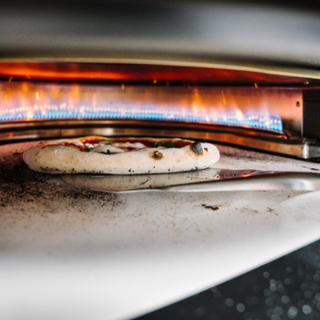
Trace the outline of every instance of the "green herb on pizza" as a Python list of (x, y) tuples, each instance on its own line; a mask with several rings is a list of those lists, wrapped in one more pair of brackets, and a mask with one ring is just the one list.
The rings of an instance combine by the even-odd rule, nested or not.
[(173, 142), (169, 141), (165, 141), (161, 142), (156, 142), (154, 146), (156, 148), (160, 147), (171, 148), (175, 147), (175, 144)]
[(108, 145), (112, 144), (112, 141), (106, 140), (104, 140), (97, 143), (104, 145)]

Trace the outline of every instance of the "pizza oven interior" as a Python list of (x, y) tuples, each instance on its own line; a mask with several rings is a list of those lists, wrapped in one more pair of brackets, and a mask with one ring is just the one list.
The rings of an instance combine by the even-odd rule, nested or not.
[[(33, 319), (47, 318), (47, 309), (58, 319), (130, 318), (143, 314), (225, 281), (318, 239), (317, 194), (318, 176), (285, 176), (290, 185), (272, 179), (273, 171), (303, 171), (308, 174), (319, 172), (320, 146), (320, 87), (318, 35), (319, 15), (306, 0), (304, 6), (287, 7), (284, 2), (253, 5), (251, 1), (233, 2), (199, 1), (161, 1), (157, 2), (129, 1), (69, 1), (46, 4), (35, 1), (13, 1), (4, 5), (0, 13), (0, 84), (0, 202), (4, 248), (1, 252), (4, 311), (8, 319), (17, 319), (20, 311), (14, 306), (21, 302), (23, 311)], [(99, 135), (109, 137), (174, 137), (211, 142), (218, 145), (224, 158), (222, 164), (234, 170), (239, 162), (247, 170), (262, 170), (270, 172), (267, 178), (268, 191), (250, 189), (245, 182), (225, 186), (230, 192), (211, 192), (177, 192), (173, 188), (163, 193), (106, 193), (101, 189), (74, 188), (53, 176), (32, 173), (22, 162), (21, 153), (39, 140), (80, 137), (87, 135)], [(15, 277), (4, 277), (15, 269)], [(130, 177), (128, 184), (135, 183)]]
[(319, 82), (316, 49), (317, 20), (311, 13), (309, 4), (292, 7), (262, 3), (256, 7), (245, 1), (228, 5), (214, 1), (197, 3), (193, 1), (160, 2), (120, 1), (98, 1), (92, 6), (86, 1), (58, 1), (55, 5), (36, 1), (24, 2), (18, 0), (4, 4), (0, 26), (4, 31), (1, 40), (0, 72), (2, 97), (0, 137), (3, 142), (16, 141), (31, 138), (51, 138), (77, 136), (85, 131), (115, 135), (177, 135), (197, 139), (204, 136), (209, 140), (274, 152), (304, 159), (313, 159), (319, 157), (318, 142), (320, 136), (318, 128), (319, 114), (317, 106)]
[(290, 6), (261, 3), (255, 7), (249, 2), (232, 2), (228, 5), (215, 1), (201, 2), (180, 0), (175, 2), (99, 1), (92, 6), (85, 0), (75, 2), (71, 0), (54, 4), (31, 1), (26, 4), (18, 0), (4, 4), (0, 26), (4, 31), (1, 39), (0, 66), (1, 90), (0, 137), (3, 142), (33, 138), (50, 138), (78, 136), (84, 132), (117, 135), (177, 135), (197, 139), (205, 136), (208, 140), (255, 148), (305, 159), (319, 158), (318, 141), (320, 137), (318, 128), (319, 114), (317, 105), (319, 82), (316, 49), (317, 19), (313, 16), (310, 4)]
[(175, 136), (183, 138), (200, 139), (266, 151), (304, 159), (315, 159), (319, 157), (319, 143), (317, 102), (319, 98), (318, 89), (319, 81), (308, 77), (281, 75), (261, 71), (236, 70), (226, 66), (206, 68), (202, 67), (136, 64), (1, 62), (1, 119), (0, 136), (3, 143), (31, 139), (74, 137), (85, 134), (89, 135), (171, 137)]

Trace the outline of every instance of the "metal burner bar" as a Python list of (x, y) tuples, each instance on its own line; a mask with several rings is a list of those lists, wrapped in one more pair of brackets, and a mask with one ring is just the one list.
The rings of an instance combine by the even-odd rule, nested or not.
[(0, 82), (0, 122), (51, 120), (94, 119), (130, 119), (185, 122), (194, 123), (206, 123), (212, 125), (231, 125), (239, 127), (247, 127), (280, 133), (285, 129), (293, 130), (301, 134), (302, 102), (302, 88), (279, 87), (211, 86), (146, 86), (130, 85), (112, 86), (73, 84), (52, 84), (16, 82)]
[(211, 141), (217, 143), (232, 145), (289, 156), (302, 159), (310, 159), (320, 158), (320, 143), (316, 140), (291, 136), (287, 134), (280, 134), (250, 129), (225, 126), (174, 122), (156, 121), (127, 121), (123, 120), (79, 121), (55, 121), (0, 124), (0, 143), (8, 143), (24, 140), (62, 138), (74, 137), (88, 135), (119, 136), (136, 136), (159, 137), (177, 137), (190, 139)]

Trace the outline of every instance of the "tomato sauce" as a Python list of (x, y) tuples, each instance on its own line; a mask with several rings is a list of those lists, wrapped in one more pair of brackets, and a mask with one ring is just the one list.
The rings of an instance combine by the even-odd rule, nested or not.
[[(97, 144), (102, 141), (109, 141), (113, 143), (141, 143), (147, 147), (145, 148), (155, 148), (155, 144), (158, 144), (164, 142), (171, 142), (175, 148), (181, 148), (192, 144), (194, 141), (190, 141), (171, 139), (156, 139), (154, 140), (150, 138), (129, 138), (125, 137), (115, 138), (108, 138), (96, 136), (90, 137), (83, 137), (78, 140), (84, 145), (79, 145), (70, 141), (71, 142), (65, 142), (57, 143), (60, 145), (70, 147), (78, 150), (83, 152), (87, 150), (87, 147), (83, 144)], [(119, 147), (126, 152), (135, 151), (139, 149), (132, 147)]]
[[(164, 142), (172, 142), (176, 148), (181, 148), (192, 144), (194, 142), (192, 141), (179, 140), (171, 139), (160, 139), (155, 141), (151, 139), (145, 138), (129, 138), (125, 137), (117, 138), (113, 138), (93, 137), (87, 137), (79, 139), (80, 142), (85, 143), (96, 144), (102, 141), (122, 142), (124, 143), (128, 142), (133, 143), (140, 143), (144, 144), (147, 148), (153, 148), (155, 147), (155, 143)], [(133, 150), (136, 148), (122, 148), (125, 149), (129, 149)]]

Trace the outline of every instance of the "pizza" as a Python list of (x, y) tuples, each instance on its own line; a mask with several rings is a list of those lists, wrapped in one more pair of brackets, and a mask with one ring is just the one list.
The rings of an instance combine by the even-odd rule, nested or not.
[(158, 173), (171, 173), (203, 169), (207, 168), (219, 160), (219, 152), (216, 146), (210, 143), (173, 138), (169, 139), (141, 138), (128, 137), (114, 138), (110, 138), (99, 136), (89, 136), (75, 139), (67, 139), (41, 142), (39, 145), (30, 148), (25, 151), (23, 155), (24, 162), (33, 170), (53, 174), (74, 174), (79, 173), (128, 175), (135, 174)]

